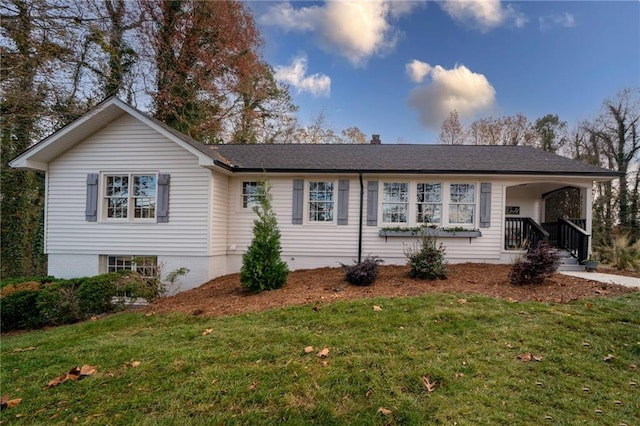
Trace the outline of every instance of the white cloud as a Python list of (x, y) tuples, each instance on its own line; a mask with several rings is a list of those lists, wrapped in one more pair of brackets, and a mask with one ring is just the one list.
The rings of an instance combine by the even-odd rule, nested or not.
[(481, 32), (487, 32), (495, 28), (504, 24), (511, 24), (518, 28), (522, 28), (528, 21), (525, 15), (517, 10), (511, 5), (503, 6), (500, 0), (446, 0), (439, 3), (443, 9), (456, 21), (478, 28)]
[(326, 51), (344, 56), (353, 66), (362, 66), (374, 54), (381, 55), (395, 47), (400, 33), (392, 24), (392, 20), (407, 14), (422, 2), (396, 2), (389, 0), (372, 0), (370, 1), (329, 1), (321, 6), (307, 6), (296, 9), (288, 2), (279, 3), (269, 8), (268, 12), (259, 18), (259, 22), (264, 25), (277, 26), (289, 31), (306, 31), (315, 33), (318, 39), (319, 45)]
[(540, 31), (546, 31), (556, 27), (571, 28), (575, 27), (576, 24), (574, 16), (570, 13), (564, 12), (564, 13), (545, 16), (539, 17), (539, 27)]
[(489, 111), (495, 105), (495, 90), (483, 74), (475, 73), (461, 65), (450, 69), (446, 69), (439, 65), (432, 67), (426, 64), (430, 69), (428, 75), (432, 81), (428, 83), (415, 88), (409, 93), (408, 105), (418, 112), (420, 123), (427, 128), (437, 129), (452, 110), (456, 109), (462, 119), (472, 118), (481, 113)]
[(308, 92), (315, 96), (329, 96), (331, 85), (331, 79), (328, 75), (320, 74), (306, 75), (307, 71), (307, 57), (303, 55), (293, 59), (290, 65), (286, 66), (275, 66), (275, 78), (280, 81), (290, 85), (295, 89), (297, 93)]
[(433, 68), (427, 63), (415, 59), (409, 63), (405, 64), (405, 69), (408, 75), (413, 82), (417, 83), (421, 83), (428, 74)]

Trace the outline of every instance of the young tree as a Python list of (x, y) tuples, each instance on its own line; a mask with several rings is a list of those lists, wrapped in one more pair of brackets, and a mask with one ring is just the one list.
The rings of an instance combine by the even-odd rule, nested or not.
[(252, 291), (257, 292), (280, 288), (286, 284), (286, 280), (289, 272), (287, 264), (281, 258), (280, 234), (275, 214), (272, 209), (269, 182), (263, 182), (258, 188), (258, 205), (253, 208), (258, 217), (254, 222), (252, 242), (244, 255), (240, 275), (241, 284)]

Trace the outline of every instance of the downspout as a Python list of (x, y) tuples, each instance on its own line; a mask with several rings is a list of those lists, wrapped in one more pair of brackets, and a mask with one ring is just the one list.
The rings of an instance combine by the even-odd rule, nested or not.
[(359, 174), (360, 191), (359, 208), (359, 223), (358, 246), (358, 264), (362, 263), (361, 262), (362, 252), (363, 225), (363, 201), (364, 191), (362, 171)]

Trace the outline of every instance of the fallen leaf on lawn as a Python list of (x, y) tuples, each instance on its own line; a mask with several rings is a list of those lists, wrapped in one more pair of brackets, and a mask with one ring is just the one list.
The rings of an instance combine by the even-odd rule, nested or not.
[(462, 298), (460, 299), (459, 299), (456, 301), (460, 304), (465, 304), (467, 303), (467, 299)]
[(422, 380), (423, 384), (427, 390), (429, 392), (433, 392), (435, 389), (437, 382), (431, 382), (429, 376), (425, 376), (422, 376)]
[(209, 329), (205, 329), (202, 333), (202, 336), (205, 336), (212, 333), (213, 329), (214, 328), (207, 328)]
[(328, 362), (326, 361), (322, 361), (322, 363), (321, 363), (323, 367), (327, 367), (328, 366)]
[(89, 319), (91, 319), (91, 321), (97, 321), (98, 319), (98, 317), (97, 316), (93, 316)]
[(248, 390), (252, 391), (256, 389), (259, 383), (258, 381), (255, 381), (247, 387), (247, 391)]
[(591, 345), (587, 342), (583, 342), (582, 345), (584, 347), (588, 347)]
[(532, 359), (535, 361), (540, 362), (542, 359), (542, 357), (537, 355), (532, 355)]
[(317, 357), (321, 358), (325, 358), (328, 356), (329, 352), (329, 348), (326, 347), (317, 353)]
[(628, 383), (630, 384), (629, 385), (633, 386), (637, 386), (637, 382), (632, 381)]
[(510, 349), (514, 348), (513, 347), (510, 343), (505, 343), (505, 346)]
[(615, 400), (614, 403), (618, 405), (622, 405), (622, 401), (618, 400)]
[(127, 363), (124, 365), (132, 367), (137, 367), (141, 365), (141, 361), (134, 361)]
[(548, 420), (552, 420), (554, 419), (550, 416), (545, 416), (545, 419)]
[(596, 409), (595, 412), (599, 414), (601, 414), (604, 412), (602, 410), (598, 409)]
[(9, 396), (5, 395), (0, 398), (0, 410), (2, 410), (15, 407), (15, 406), (19, 405), (23, 398), (9, 399)]
[(517, 303), (517, 300), (510, 297), (508, 297), (507, 300), (508, 302), (513, 303)]
[(591, 390), (587, 387), (583, 387), (582, 390), (586, 392), (588, 392)]
[(531, 361), (532, 358), (532, 354), (530, 353), (522, 353), (517, 356), (518, 360), (519, 359), (523, 362), (527, 362)]
[(23, 348), (16, 348), (11, 352), (14, 353), (18, 353), (27, 351), (31, 351), (36, 349), (36, 347), (32, 346), (31, 347)]
[[(47, 384), (46, 389), (50, 389), (51, 388), (59, 385), (69, 380), (73, 380), (74, 381), (79, 380), (85, 376), (93, 374), (95, 371), (95, 367), (84, 365), (82, 368), (74, 367), (66, 373), (52, 380)], [(88, 372), (90, 374), (81, 374), (84, 368), (84, 372)]]
[(543, 386), (543, 383), (538, 381), (536, 383), (537, 386)]
[(377, 411), (379, 413), (383, 415), (387, 416), (392, 414), (392, 411), (383, 407), (379, 407)]
[(368, 390), (365, 395), (366, 398), (370, 398), (373, 394), (373, 390), (372, 389), (368, 389)]
[(455, 379), (458, 379), (464, 377), (464, 373), (459, 372), (455, 374)]
[(373, 308), (374, 311), (382, 311), (382, 307), (378, 305), (374, 305)]
[(314, 351), (314, 350), (313, 346), (306, 346), (304, 349), (304, 353), (307, 354), (308, 354)]
[(609, 354), (603, 358), (603, 361), (607, 362), (612, 360), (616, 358), (615, 357), (613, 354)]
[(81, 377), (93, 375), (97, 370), (95, 366), (84, 365), (80, 368), (79, 375)]

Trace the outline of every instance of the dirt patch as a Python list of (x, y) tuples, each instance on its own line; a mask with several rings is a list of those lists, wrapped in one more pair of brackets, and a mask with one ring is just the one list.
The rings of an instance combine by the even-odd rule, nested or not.
[(479, 294), (514, 301), (532, 301), (566, 303), (578, 299), (621, 295), (639, 290), (557, 274), (552, 275), (544, 284), (532, 286), (514, 286), (509, 283), (508, 276), (510, 265), (468, 264), (448, 265), (448, 280), (427, 281), (415, 280), (408, 277), (408, 266), (381, 266), (378, 278), (372, 286), (364, 287), (353, 286), (344, 281), (343, 268), (322, 268), (310, 270), (300, 270), (290, 273), (286, 286), (281, 289), (254, 294), (241, 287), (238, 274), (227, 275), (213, 280), (195, 289), (183, 292), (171, 297), (160, 299), (143, 310), (150, 313), (178, 312), (201, 316), (225, 316), (295, 305), (328, 303), (337, 300), (349, 300), (361, 298), (415, 296), (427, 293), (456, 293)]

